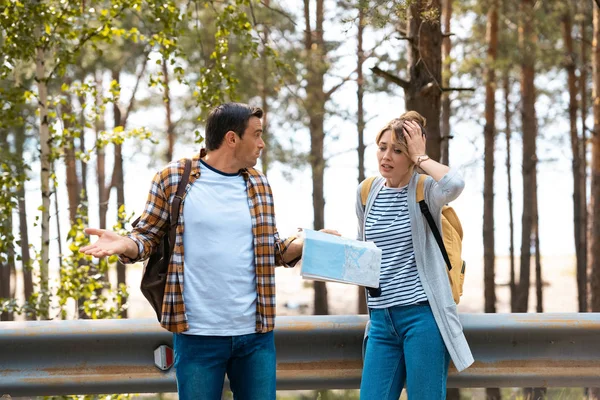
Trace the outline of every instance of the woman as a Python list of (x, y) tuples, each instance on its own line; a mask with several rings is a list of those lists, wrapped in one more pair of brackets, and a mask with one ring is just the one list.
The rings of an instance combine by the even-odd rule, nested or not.
[(451, 358), (459, 372), (472, 364), (473, 358), (459, 322), (442, 254), (416, 202), (416, 188), (419, 174), (415, 170), (415, 165), (428, 175), (424, 183), (425, 200), (439, 227), (442, 206), (458, 197), (465, 184), (457, 172), (425, 156), (425, 120), (418, 112), (410, 111), (393, 120), (380, 131), (376, 138), (380, 177), (374, 179), (364, 209), (360, 196), (360, 186), (357, 195), (357, 213), (359, 224), (359, 240), (373, 241), (382, 251), (382, 260), (379, 290), (369, 290), (368, 301), (370, 321), (361, 385), (360, 400), (398, 399), (406, 382), (409, 400), (445, 399), (448, 365)]

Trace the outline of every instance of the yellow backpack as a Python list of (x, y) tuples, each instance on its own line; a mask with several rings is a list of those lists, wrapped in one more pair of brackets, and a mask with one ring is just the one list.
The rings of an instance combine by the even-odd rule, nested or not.
[[(463, 230), (459, 219), (452, 207), (443, 205), (441, 215), (442, 234), (441, 236), (427, 205), (424, 199), (424, 182), (427, 176), (421, 174), (417, 185), (416, 200), (423, 214), (426, 218), (433, 234), (436, 239), (448, 268), (448, 276), (454, 300), (457, 305), (460, 301), (460, 297), (463, 292), (464, 277), (466, 265), (461, 255), (462, 249)], [(362, 182), (361, 187), (361, 200), (363, 207), (365, 207), (370, 190), (375, 177), (369, 177)]]

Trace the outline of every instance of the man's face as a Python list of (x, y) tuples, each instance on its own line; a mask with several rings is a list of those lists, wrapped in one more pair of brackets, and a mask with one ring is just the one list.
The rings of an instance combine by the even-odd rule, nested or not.
[(265, 144), (262, 138), (262, 121), (256, 117), (251, 117), (248, 122), (247, 128), (241, 138), (239, 138), (235, 150), (235, 157), (240, 163), (242, 168), (249, 168), (255, 166), (263, 148), (264, 148)]

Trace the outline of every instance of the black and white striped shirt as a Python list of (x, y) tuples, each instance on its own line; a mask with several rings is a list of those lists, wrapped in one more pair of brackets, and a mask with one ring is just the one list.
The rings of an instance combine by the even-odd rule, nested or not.
[(381, 297), (369, 297), (368, 306), (372, 308), (384, 308), (401, 305), (409, 305), (428, 300), (427, 299), (418, 275), (411, 233), (411, 227), (408, 208), (408, 185), (401, 188), (389, 188), (384, 186), (378, 194), (366, 218), (365, 230), (366, 240), (374, 242), (382, 251), (382, 259), (380, 279)]

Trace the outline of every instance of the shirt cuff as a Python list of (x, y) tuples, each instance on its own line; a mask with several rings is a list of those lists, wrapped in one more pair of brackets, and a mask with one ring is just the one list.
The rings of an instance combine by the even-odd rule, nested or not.
[(132, 234), (131, 233), (124, 236), (130, 239), (137, 245), (138, 251), (137, 255), (135, 257), (131, 258), (127, 257), (124, 255), (120, 255), (118, 258), (121, 263), (126, 264), (131, 264), (136, 262), (139, 261), (143, 252), (143, 243)]

